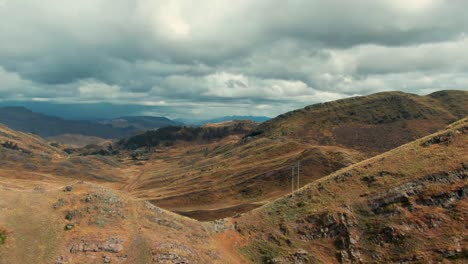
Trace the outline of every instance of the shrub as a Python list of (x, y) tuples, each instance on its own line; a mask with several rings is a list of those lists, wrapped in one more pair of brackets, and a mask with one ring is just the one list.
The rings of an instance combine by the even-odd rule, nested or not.
[(296, 204), (298, 208), (299, 207), (304, 207), (306, 205), (304, 201), (301, 201)]
[(17, 144), (13, 142), (7, 141), (1, 144), (1, 145), (6, 148), (14, 150), (18, 150), (19, 148)]
[(7, 236), (6, 230), (0, 227), (0, 245), (4, 244), (6, 240)]

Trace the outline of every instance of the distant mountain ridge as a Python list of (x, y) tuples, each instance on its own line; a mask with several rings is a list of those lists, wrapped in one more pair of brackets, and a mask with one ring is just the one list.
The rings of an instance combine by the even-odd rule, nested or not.
[(133, 127), (137, 129), (143, 130), (154, 129), (163, 127), (168, 126), (183, 125), (182, 123), (175, 121), (165, 117), (145, 116), (125, 116), (112, 119), (103, 120), (99, 122), (100, 124), (109, 125), (116, 128), (126, 128)]
[(89, 136), (93, 136), (108, 139), (114, 139), (132, 135), (141, 130), (151, 129), (178, 124), (164, 117), (128, 117), (103, 121), (101, 123), (89, 121), (71, 120), (67, 120), (62, 118), (34, 112), (25, 107), (0, 107), (0, 122), (13, 129), (24, 132), (28, 132), (37, 134), (43, 137), (53, 137), (65, 134), (71, 134)]
[(233, 115), (231, 116), (224, 116), (216, 118), (208, 119), (197, 120), (191, 119), (174, 119), (177, 121), (184, 123), (188, 125), (198, 125), (200, 126), (205, 125), (211, 123), (219, 123), (227, 121), (242, 120), (248, 120), (260, 123), (270, 120), (272, 118), (265, 116), (245, 116)]

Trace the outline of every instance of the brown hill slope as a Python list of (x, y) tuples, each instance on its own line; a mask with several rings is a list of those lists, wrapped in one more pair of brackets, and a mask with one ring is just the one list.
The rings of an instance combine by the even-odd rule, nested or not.
[(385, 92), (370, 95), (344, 99), (326, 103), (313, 105), (281, 115), (276, 118), (266, 122), (261, 125), (258, 132), (270, 137), (275, 136), (283, 136), (321, 145), (338, 145), (374, 154), (383, 152), (428, 134), (433, 133), (447, 125), (468, 115), (468, 91), (441, 91), (425, 96), (421, 96), (400, 92)]
[(63, 186), (51, 184), (28, 185), (24, 183), (20, 188), (12, 187), (8, 181), (0, 177), (0, 264), (23, 263), (171, 263), (235, 263), (239, 260), (231, 258), (229, 252), (225, 253), (214, 241), (216, 224), (204, 224), (158, 208), (148, 203), (136, 201), (125, 195), (107, 188), (87, 183), (76, 183), (67, 190)]
[(291, 165), (300, 160), (302, 167), (300, 184), (304, 185), (351, 164), (437, 131), (463, 115), (468, 115), (467, 103), (468, 91), (442, 91), (426, 96), (420, 96), (398, 92), (381, 93), (368, 96), (352, 98), (311, 106), (286, 114), (260, 125), (260, 129), (244, 138), (231, 137), (207, 144), (184, 143), (153, 154), (150, 159), (141, 169), (141, 173), (137, 179), (132, 181), (129, 190), (134, 195), (142, 199), (150, 200), (157, 205), (198, 219), (209, 220), (242, 213), (287, 193), (291, 187)]
[(87, 145), (100, 145), (104, 146), (105, 145), (112, 144), (112, 140), (105, 140), (107, 139), (91, 136), (86, 136), (78, 134), (63, 134), (61, 135), (52, 137), (48, 137), (47, 140), (51, 142), (56, 142), (62, 144), (66, 144), (70, 146), (71, 147), (77, 148), (84, 147)]
[(300, 159), (302, 163), (302, 185), (363, 159), (365, 156), (358, 152), (337, 147), (299, 144), (291, 140), (286, 141), (267, 139), (261, 139), (239, 145), (239, 137), (231, 137), (218, 142), (202, 145), (182, 145), (155, 153), (141, 168), (140, 176), (129, 190), (133, 195), (142, 199), (149, 200), (161, 207), (203, 220), (211, 220), (234, 215), (256, 207), (263, 203), (287, 193), (290, 188), (290, 165)]
[[(104, 183), (115, 184), (123, 180), (126, 172), (115, 158), (98, 156), (89, 157), (71, 156), (66, 153), (57, 145), (52, 143), (48, 143), (43, 139), (36, 135), (15, 131), (0, 124), (0, 176), (17, 179), (32, 180), (49, 180), (54, 182), (73, 179), (76, 180), (90, 180)], [(13, 173), (21, 170), (21, 174)]]
[(466, 221), (468, 217), (468, 120), (464, 119), (451, 126), (447, 130), (423, 138), (367, 160), (338, 171), (306, 186), (292, 196), (284, 197), (233, 220), (237, 229), (225, 235), (236, 238), (235, 244), (242, 255), (246, 256), (254, 263), (402, 263), (432, 263), (451, 260), (457, 263), (466, 263), (468, 256), (468, 246)]

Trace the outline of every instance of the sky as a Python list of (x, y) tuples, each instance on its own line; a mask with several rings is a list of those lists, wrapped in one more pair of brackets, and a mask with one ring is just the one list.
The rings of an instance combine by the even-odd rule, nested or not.
[(445, 89), (468, 90), (468, 0), (326, 0), (228, 0), (84, 0), (76, 1), (54, 0), (0, 0), (0, 101), (76, 104), (132, 105), (132, 114), (160, 115), (175, 118), (186, 117), (214, 117), (226, 115), (256, 115), (273, 116), (311, 104), (353, 96), (393, 90), (424, 94)]

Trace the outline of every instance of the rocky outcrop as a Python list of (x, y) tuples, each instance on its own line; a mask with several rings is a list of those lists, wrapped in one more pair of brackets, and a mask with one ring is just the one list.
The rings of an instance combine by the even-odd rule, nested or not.
[(468, 187), (466, 186), (450, 191), (427, 195), (426, 193), (427, 185), (436, 183), (439, 184), (448, 184), (450, 185), (464, 181), (467, 177), (467, 167), (464, 163), (462, 168), (448, 172), (437, 173), (425, 176), (416, 181), (406, 183), (392, 189), (382, 194), (370, 197), (368, 201), (369, 206), (375, 214), (395, 214), (397, 207), (402, 207), (409, 210), (413, 210), (415, 203), (420, 205), (431, 206), (437, 206), (447, 208), (455, 201), (466, 197), (468, 192)]
[(310, 255), (307, 251), (300, 249), (294, 253), (287, 256), (283, 256), (274, 258), (271, 262), (271, 263), (278, 264), (287, 264), (291, 263), (300, 264), (312, 263), (316, 263), (316, 261), (314, 261), (314, 257)]
[(424, 188), (422, 184), (418, 182), (409, 182), (382, 194), (369, 198), (369, 206), (374, 213), (379, 214), (391, 214), (395, 213), (396, 206), (400, 206), (412, 210), (413, 206), (409, 198), (410, 196), (414, 196), (418, 193)]
[(191, 257), (195, 256), (193, 249), (185, 245), (180, 244), (168, 243), (159, 244), (151, 253), (153, 261), (154, 263), (169, 264), (187, 264), (192, 263), (190, 260)]
[(124, 240), (117, 237), (111, 237), (105, 241), (92, 241), (82, 240), (74, 244), (70, 247), (69, 252), (74, 254), (82, 252), (84, 253), (89, 252), (103, 252), (118, 253), (124, 250)]
[(449, 208), (453, 206), (453, 203), (457, 200), (463, 199), (467, 197), (468, 195), (468, 186), (464, 186), (464, 187), (452, 191), (437, 193), (439, 194), (432, 195), (428, 197), (422, 197), (416, 200), (417, 203), (421, 205), (430, 206), (437, 206), (445, 208)]
[(337, 257), (341, 263), (357, 263), (361, 262), (360, 252), (356, 246), (360, 238), (359, 232), (355, 227), (355, 221), (347, 212), (340, 212), (336, 214), (328, 212), (316, 215), (309, 215), (304, 219), (299, 221), (299, 227), (297, 232), (302, 240), (333, 239), (338, 251), (337, 252)]
[(445, 133), (431, 137), (430, 139), (425, 141), (421, 144), (423, 147), (427, 147), (434, 144), (438, 144), (449, 145), (452, 141), (453, 143), (454, 137), (455, 137), (461, 134), (464, 134), (468, 132), (468, 126), (466, 125), (454, 131), (449, 131)]

